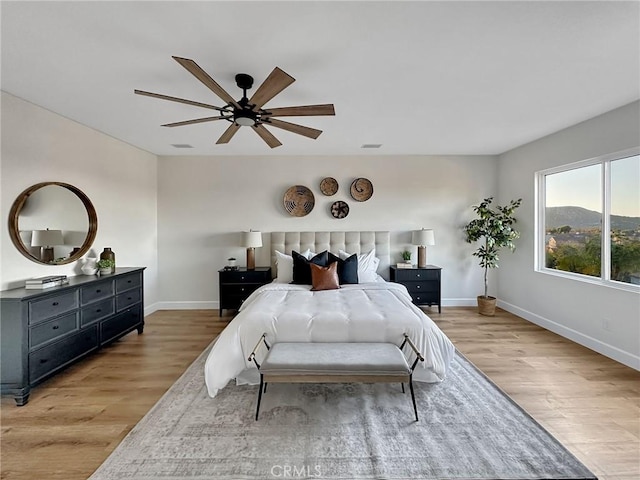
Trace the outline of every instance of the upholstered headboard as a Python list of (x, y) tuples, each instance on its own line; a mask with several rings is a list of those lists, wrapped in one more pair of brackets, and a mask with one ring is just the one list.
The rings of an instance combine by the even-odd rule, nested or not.
[(380, 262), (377, 273), (389, 281), (390, 251), (390, 233), (386, 231), (360, 231), (353, 232), (271, 232), (271, 264), (274, 274), (276, 270), (276, 250), (290, 255), (293, 250), (300, 252), (310, 248), (313, 252), (320, 252), (327, 250), (337, 255), (340, 249), (351, 253), (369, 253), (374, 247)]

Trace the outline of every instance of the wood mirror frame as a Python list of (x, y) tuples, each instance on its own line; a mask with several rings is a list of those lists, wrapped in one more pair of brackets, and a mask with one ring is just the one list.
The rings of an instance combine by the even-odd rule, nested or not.
[[(16, 199), (11, 207), (8, 220), (9, 224), (9, 232), (11, 240), (20, 253), (30, 260), (43, 265), (58, 265), (70, 263), (79, 259), (89, 250), (95, 239), (97, 232), (97, 215), (94, 207), (89, 198), (79, 189), (73, 185), (61, 182), (41, 182), (30, 187), (23, 191)], [(84, 242), (77, 251), (68, 257), (54, 263), (45, 262), (34, 256), (24, 244), (20, 236), (19, 223), (19, 216), (28, 198), (35, 192), (43, 187), (56, 185), (64, 188), (70, 191), (76, 195), (85, 207), (88, 218), (88, 231)]]

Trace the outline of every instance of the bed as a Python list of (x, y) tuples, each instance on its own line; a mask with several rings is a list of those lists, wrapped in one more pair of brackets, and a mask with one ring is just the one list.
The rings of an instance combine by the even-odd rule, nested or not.
[[(412, 378), (417, 381), (436, 382), (444, 381), (455, 350), (451, 342), (430, 318), (412, 303), (405, 286), (387, 281), (390, 262), (390, 232), (271, 232), (270, 239), (273, 271), (277, 272), (273, 282), (259, 288), (245, 301), (236, 316), (220, 335), (211, 350), (205, 364), (205, 379), (209, 395), (213, 397), (233, 378), (237, 384), (259, 384), (259, 372), (247, 359), (261, 335), (265, 332), (269, 343), (284, 342), (390, 342), (400, 345), (406, 332), (426, 358), (415, 371)], [(294, 251), (311, 253), (327, 251), (348, 255), (357, 254), (358, 273), (363, 280), (356, 284), (343, 284), (339, 289), (312, 291), (310, 285), (290, 284), (285, 274), (288, 267), (285, 257), (292, 255)], [(376, 270), (366, 272), (360, 267), (371, 269), (371, 263), (364, 262), (374, 258)]]

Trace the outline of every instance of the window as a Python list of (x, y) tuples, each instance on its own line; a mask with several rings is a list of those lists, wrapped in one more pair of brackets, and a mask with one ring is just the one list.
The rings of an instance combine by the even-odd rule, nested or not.
[(627, 287), (640, 284), (640, 148), (634, 150), (538, 172), (536, 178), (538, 208), (537, 229), (537, 270), (585, 280)]

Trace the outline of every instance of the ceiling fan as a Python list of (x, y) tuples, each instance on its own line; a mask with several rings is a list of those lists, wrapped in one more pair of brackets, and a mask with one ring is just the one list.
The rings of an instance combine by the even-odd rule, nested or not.
[(272, 149), (283, 144), (264, 126), (271, 126), (316, 139), (323, 131), (281, 120), (274, 117), (335, 115), (334, 104), (327, 104), (270, 108), (263, 108), (266, 103), (293, 83), (295, 79), (276, 66), (265, 81), (260, 85), (251, 98), (247, 98), (247, 90), (252, 89), (254, 78), (247, 74), (240, 73), (235, 76), (237, 86), (244, 91), (241, 99), (237, 101), (191, 59), (172, 56), (175, 60), (227, 104), (222, 107), (166, 95), (134, 89), (135, 94), (206, 108), (219, 111), (219, 115), (165, 124), (167, 128), (221, 120), (225, 120), (231, 123), (215, 144), (227, 144), (241, 126), (250, 126)]

